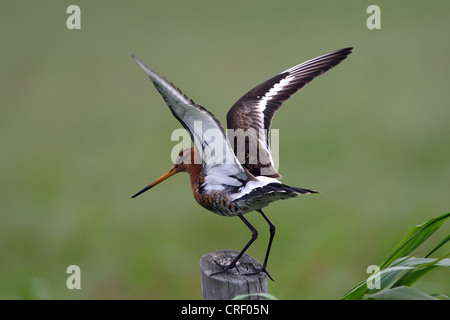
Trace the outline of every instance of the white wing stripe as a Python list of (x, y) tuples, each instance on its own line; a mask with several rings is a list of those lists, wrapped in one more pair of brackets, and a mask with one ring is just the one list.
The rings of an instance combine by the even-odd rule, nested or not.
[(265, 109), (266, 109), (267, 103), (271, 98), (275, 96), (288, 85), (292, 82), (293, 78), (294, 77), (288, 76), (287, 77), (283, 79), (279, 82), (274, 84), (274, 86), (268, 91), (266, 93), (259, 101), (255, 108), (259, 111), (260, 111), (260, 115), (262, 116)]

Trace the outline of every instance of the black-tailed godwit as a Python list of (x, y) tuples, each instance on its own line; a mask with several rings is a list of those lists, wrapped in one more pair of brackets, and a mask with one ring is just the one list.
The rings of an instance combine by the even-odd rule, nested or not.
[[(258, 232), (242, 214), (257, 210), (269, 224), (270, 238), (262, 267), (249, 274), (264, 272), (271, 278), (266, 269), (271, 246), (275, 233), (275, 227), (261, 209), (274, 201), (296, 197), (301, 194), (318, 193), (313, 190), (288, 186), (278, 181), (281, 177), (274, 166), (269, 146), (269, 132), (272, 119), (275, 113), (287, 99), (312, 80), (340, 63), (351, 53), (352, 48), (345, 48), (318, 57), (293, 67), (275, 76), (250, 90), (233, 105), (227, 115), (227, 128), (241, 133), (229, 140), (219, 121), (206, 109), (196, 104), (171, 83), (150, 68), (134, 55), (131, 55), (149, 77), (177, 119), (189, 133), (194, 143), (195, 148), (185, 149), (178, 156), (172, 168), (158, 179), (134, 195), (133, 198), (155, 186), (178, 172), (187, 172), (190, 176), (192, 191), (197, 202), (206, 209), (223, 216), (238, 216), (252, 232), (251, 238), (241, 251), (229, 265), (219, 265), (222, 269), (219, 274), (235, 267), (240, 258), (257, 237)], [(238, 144), (244, 145), (244, 151), (238, 156)], [(244, 142), (238, 140), (243, 136)]]

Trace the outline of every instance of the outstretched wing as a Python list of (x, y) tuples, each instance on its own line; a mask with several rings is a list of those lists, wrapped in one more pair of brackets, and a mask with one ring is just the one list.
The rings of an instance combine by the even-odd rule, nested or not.
[[(234, 138), (231, 142), (241, 164), (246, 168), (255, 176), (261, 175), (279, 179), (281, 177), (273, 165), (273, 160), (270, 152), (269, 135), (270, 126), (275, 112), (279, 110), (284, 102), (289, 99), (292, 95), (316, 77), (322, 74), (337, 65), (347, 57), (351, 52), (353, 48), (345, 48), (315, 58), (293, 67), (283, 72), (264, 82), (248, 92), (235, 103), (227, 114), (227, 121), (228, 129), (233, 129), (235, 133)], [(244, 159), (242, 156), (242, 149), (238, 148), (245, 144)]]
[(200, 156), (202, 163), (203, 172), (205, 177), (205, 181), (202, 187), (206, 190), (211, 191), (215, 190), (219, 191), (232, 188), (239, 188), (252, 177), (240, 164), (237, 160), (230, 146), (220, 122), (208, 111), (204, 108), (196, 104), (171, 83), (154, 71), (143, 62), (139, 58), (132, 54), (132, 56), (138, 64), (150, 78), (156, 88), (162, 96), (175, 117), (189, 133)]

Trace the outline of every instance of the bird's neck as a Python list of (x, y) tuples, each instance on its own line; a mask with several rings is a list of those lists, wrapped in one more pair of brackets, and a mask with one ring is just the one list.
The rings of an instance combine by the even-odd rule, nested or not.
[(190, 164), (186, 166), (186, 172), (188, 172), (190, 176), (191, 186), (192, 190), (194, 193), (198, 192), (198, 188), (201, 183), (203, 183), (204, 182), (199, 180), (203, 180), (203, 175), (201, 169), (201, 164)]

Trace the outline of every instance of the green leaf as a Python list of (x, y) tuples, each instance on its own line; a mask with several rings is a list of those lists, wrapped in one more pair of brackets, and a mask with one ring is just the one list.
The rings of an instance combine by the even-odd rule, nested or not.
[[(381, 270), (378, 275), (373, 275), (351, 288), (341, 299), (344, 300), (358, 300), (379, 293), (384, 290), (402, 287), (406, 285), (411, 285), (426, 273), (437, 266), (450, 266), (450, 259), (445, 259), (448, 254), (438, 259), (426, 258), (450, 240), (450, 236), (448, 236), (442, 241), (424, 258), (416, 258), (406, 256), (420, 245), (442, 226), (446, 219), (450, 217), (450, 213), (448, 213), (432, 219), (411, 229), (403, 240), (399, 243), (388, 257), (382, 264)], [(374, 276), (379, 276), (379, 288), (369, 289), (367, 285), (375, 280)]]
[[(368, 279), (363, 281), (353, 288), (342, 297), (343, 300), (358, 300), (362, 298), (366, 293), (374, 293), (387, 288), (391, 287), (394, 283), (398, 281), (402, 275), (414, 268), (410, 266), (393, 266), (380, 271), (378, 274), (371, 275)], [(375, 277), (379, 277), (379, 288), (369, 289), (368, 285), (369, 283), (374, 284), (373, 279), (374, 281)]]
[(415, 258), (413, 257), (408, 260), (404, 262), (409, 266), (414, 266), (414, 269), (405, 273), (393, 286), (394, 287), (407, 285), (410, 286), (416, 282), (420, 278), (430, 271), (437, 267), (441, 266), (446, 267), (450, 267), (450, 259), (445, 259), (450, 253), (438, 259)]
[(414, 288), (406, 286), (397, 287), (383, 290), (374, 294), (365, 296), (364, 298), (370, 300), (440, 300), (434, 297)]
[(342, 296), (344, 297), (341, 297), (341, 300), (360, 300), (367, 290), (367, 288), (366, 284), (367, 280), (364, 280), (353, 287)]
[(450, 235), (449, 235), (444, 239), (432, 250), (425, 256), (427, 258), (428, 257), (437, 250), (450, 240)]
[(446, 258), (446, 257), (450, 255), (450, 253), (440, 258), (425, 258), (407, 257), (403, 257), (393, 262), (388, 268), (397, 267), (415, 267), (415, 268), (431, 266), (433, 265), (438, 266), (450, 267), (450, 259)]
[[(427, 272), (436, 267), (450, 267), (450, 259), (444, 259), (448, 254), (439, 259), (426, 258), (404, 257), (398, 259), (392, 262), (390, 266), (382, 270), (377, 274), (372, 275), (366, 280), (357, 285), (344, 295), (343, 300), (350, 300), (361, 299), (365, 296), (370, 296), (379, 292), (390, 289), (392, 287), (398, 287), (412, 284)], [(367, 283), (373, 283), (374, 278), (379, 276), (379, 288), (369, 289)]]
[(447, 296), (443, 294), (432, 294), (430, 295), (440, 300), (450, 300), (450, 297)]
[[(389, 263), (394, 260), (400, 257), (405, 256), (415, 249), (432, 235), (435, 231), (439, 229), (446, 219), (450, 217), (450, 213), (445, 214), (430, 220), (420, 225), (415, 226), (410, 230), (405, 238), (397, 245), (393, 251), (386, 260), (382, 263), (381, 268), (382, 269)], [(441, 241), (441, 245), (443, 244)]]

